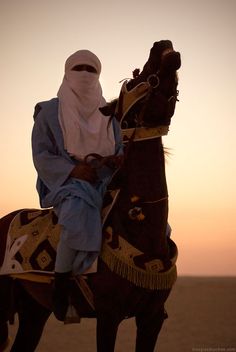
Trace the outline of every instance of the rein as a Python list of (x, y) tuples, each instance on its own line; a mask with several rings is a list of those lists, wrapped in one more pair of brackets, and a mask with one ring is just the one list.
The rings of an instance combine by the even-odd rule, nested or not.
[(157, 200), (151, 201), (144, 201), (141, 203), (146, 204), (154, 204), (168, 199), (170, 197), (167, 196), (162, 198), (161, 198)]
[(94, 168), (98, 169), (103, 168), (101, 167), (106, 166), (112, 169), (115, 169), (120, 167), (123, 162), (124, 157), (122, 156), (124, 155), (112, 155), (106, 156), (104, 157), (97, 153), (91, 153), (87, 155), (86, 155), (83, 162), (88, 163), (88, 159), (91, 158), (95, 159), (100, 163)]

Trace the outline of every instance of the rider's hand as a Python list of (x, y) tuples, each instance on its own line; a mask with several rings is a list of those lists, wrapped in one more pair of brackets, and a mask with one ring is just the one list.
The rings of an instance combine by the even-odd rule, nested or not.
[(96, 169), (92, 167), (88, 163), (82, 162), (79, 163), (79, 164), (75, 166), (70, 175), (72, 177), (87, 181), (87, 182), (94, 183), (97, 181), (97, 176)]

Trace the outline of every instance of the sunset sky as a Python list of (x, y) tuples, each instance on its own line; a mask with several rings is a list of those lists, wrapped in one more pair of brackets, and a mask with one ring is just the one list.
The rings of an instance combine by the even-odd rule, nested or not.
[(142, 68), (148, 58), (150, 49), (155, 41), (166, 39), (172, 40), (175, 50), (180, 51), (182, 56), (182, 66), (179, 72), (179, 99), (170, 129), (169, 135), (163, 138), (164, 145), (170, 149), (171, 155), (167, 161), (166, 170), (170, 202), (169, 222), (172, 227), (172, 237), (179, 247), (178, 271), (180, 275), (236, 275), (236, 100), (235, 96), (236, 78), (236, 0), (184, 0), (172, 1), (148, 0), (144, 1), (130, 0), (39, 0), (0, 0), (0, 37), (1, 49), (0, 62), (1, 92), (0, 115), (1, 123), (0, 136), (1, 156), (0, 217), (19, 208), (39, 208), (39, 203), (35, 187), (36, 175), (31, 158), (31, 132), (33, 124), (32, 114), (36, 103), (56, 96), (63, 77), (64, 63), (68, 56), (79, 49), (89, 49), (99, 57), (103, 66), (101, 78), (104, 96), (109, 100), (117, 96), (121, 87), (120, 80), (131, 76), (134, 68)]

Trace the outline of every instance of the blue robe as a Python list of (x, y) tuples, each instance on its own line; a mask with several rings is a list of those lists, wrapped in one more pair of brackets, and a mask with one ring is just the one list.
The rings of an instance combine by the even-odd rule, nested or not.
[[(72, 170), (79, 161), (70, 156), (64, 148), (64, 143), (62, 131), (58, 119), (58, 99), (55, 98), (51, 100), (37, 104), (35, 110), (35, 121), (32, 133), (32, 145), (33, 161), (38, 174), (37, 185), (37, 190), (39, 194), (40, 204), (43, 208), (53, 207), (58, 217), (59, 224), (62, 225), (61, 240), (70, 248), (78, 251), (93, 252), (99, 252), (101, 247), (102, 234), (101, 219), (101, 210), (103, 198), (105, 192), (112, 175), (111, 169), (105, 166), (98, 170), (98, 180), (94, 186), (88, 182), (74, 178), (69, 176)], [(112, 120), (115, 139), (115, 152), (117, 155), (122, 154), (123, 150), (122, 145), (122, 139), (118, 122), (114, 119)]]

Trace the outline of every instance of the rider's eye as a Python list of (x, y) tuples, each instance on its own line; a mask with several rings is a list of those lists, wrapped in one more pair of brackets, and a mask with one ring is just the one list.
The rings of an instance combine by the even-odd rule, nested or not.
[(97, 73), (96, 69), (92, 66), (83, 64), (81, 65), (77, 65), (72, 68), (72, 71), (85, 71), (93, 73)]

